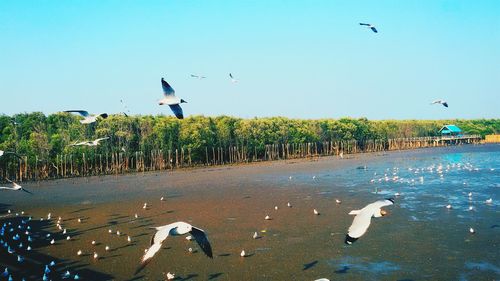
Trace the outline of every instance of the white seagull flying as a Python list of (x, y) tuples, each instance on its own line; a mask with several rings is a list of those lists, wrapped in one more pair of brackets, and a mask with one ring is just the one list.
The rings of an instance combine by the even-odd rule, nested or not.
[(82, 145), (91, 146), (98, 146), (100, 143), (100, 141), (109, 139), (109, 137), (105, 137), (103, 138), (99, 138), (92, 141), (85, 141), (72, 144), (69, 146), (84, 146)]
[(366, 233), (371, 221), (371, 217), (380, 217), (385, 215), (388, 213), (384, 210), (380, 208), (394, 204), (394, 199), (390, 198), (384, 200), (380, 200), (373, 203), (369, 204), (360, 210), (354, 210), (349, 213), (351, 215), (355, 215), (355, 217), (352, 224), (349, 228), (348, 233), (345, 238), (345, 243), (349, 245), (353, 243)]
[(234, 76), (230, 73), (229, 72), (229, 76), (230, 78), (232, 83), (237, 83), (240, 81), (238, 79), (234, 78)]
[(164, 240), (169, 236), (176, 236), (183, 235), (188, 233), (192, 235), (203, 251), (208, 257), (213, 258), (212, 249), (209, 241), (205, 232), (201, 229), (195, 227), (187, 223), (183, 222), (177, 222), (154, 228), (158, 231), (152, 236), (150, 248), (146, 251), (141, 261), (141, 266), (136, 270), (136, 274), (142, 270), (146, 265), (161, 248)]
[(162, 77), (161, 81), (164, 94), (164, 98), (160, 100), (159, 101), (159, 105), (163, 105), (165, 104), (169, 105), (169, 106), (175, 115), (178, 119), (182, 119), (184, 118), (182, 108), (180, 107), (180, 103), (187, 103), (186, 101), (175, 96), (175, 90), (170, 86), (168, 82), (166, 82)]
[(84, 117), (84, 119), (79, 121), (82, 124), (90, 124), (96, 122), (98, 117), (100, 117), (104, 119), (108, 117), (108, 115), (107, 113), (103, 113), (94, 115), (89, 114), (89, 112), (88, 111), (80, 110), (68, 110), (63, 112), (73, 113), (77, 113)]
[(0, 190), (4, 190), (19, 191), (23, 191), (30, 194), (34, 194), (33, 193), (25, 189), (20, 185), (8, 179), (6, 180), (10, 182), (11, 182), (13, 186), (12, 187), (8, 187), (0, 186)]
[(448, 107), (448, 103), (446, 101), (442, 100), (436, 100), (432, 102), (431, 105), (436, 104), (440, 104), (444, 106), (444, 107)]
[(200, 79), (204, 79), (207, 77), (205, 76), (199, 75), (195, 75), (191, 74), (190, 76), (193, 78), (196, 78), (202, 80)]
[(378, 33), (378, 32), (375, 26), (371, 24), (367, 23), (359, 23), (359, 25), (364, 26), (366, 26), (371, 29), (374, 33)]

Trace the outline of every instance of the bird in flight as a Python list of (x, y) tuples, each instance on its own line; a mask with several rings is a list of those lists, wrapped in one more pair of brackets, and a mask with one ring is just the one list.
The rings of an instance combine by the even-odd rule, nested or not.
[(448, 107), (448, 103), (446, 101), (442, 100), (436, 100), (432, 102), (431, 105), (436, 104), (440, 104), (444, 106), (444, 107)]
[(229, 76), (230, 78), (232, 83), (237, 83), (240, 81), (238, 79), (234, 78), (234, 76), (230, 73), (229, 72)]
[(0, 190), (4, 190), (19, 191), (23, 191), (30, 194), (34, 194), (33, 193), (27, 190), (20, 185), (8, 179), (6, 180), (13, 184), (13, 186), (12, 187), (8, 187), (0, 186)]
[(85, 118), (79, 122), (82, 124), (90, 124), (96, 122), (98, 117), (100, 117), (104, 119), (108, 117), (108, 115), (107, 113), (103, 113), (94, 115), (89, 114), (89, 112), (88, 111), (80, 110), (68, 110), (63, 112), (73, 113), (77, 113)]
[(177, 236), (181, 235), (188, 234), (192, 235), (203, 251), (209, 258), (213, 258), (212, 249), (207, 236), (203, 230), (184, 222), (177, 222), (158, 227), (155, 227), (156, 233), (152, 236), (151, 241), (151, 245), (146, 251), (141, 261), (140, 267), (136, 270), (136, 274), (141, 271), (160, 249), (161, 249), (163, 241), (167, 239), (170, 236)]
[(191, 74), (192, 79), (193, 78), (196, 78), (202, 80), (200, 79), (205, 79), (206, 77), (207, 76), (195, 75)]
[(22, 160), (21, 156), (18, 154), (14, 152), (12, 152), (0, 150), (0, 157), (4, 156), (5, 155), (9, 155), (9, 154), (13, 155), (18, 158)]
[(348, 228), (348, 233), (345, 238), (345, 243), (349, 245), (353, 243), (366, 233), (371, 222), (371, 217), (381, 217), (387, 215), (387, 211), (383, 210), (382, 207), (388, 206), (394, 204), (394, 199), (390, 198), (384, 200), (380, 200), (373, 203), (369, 204), (360, 210), (354, 210), (349, 213), (349, 215), (355, 215), (352, 225)]
[(371, 29), (374, 33), (378, 33), (378, 32), (375, 26), (371, 24), (365, 23), (359, 23), (359, 25), (364, 26), (366, 26)]
[(103, 138), (99, 138), (92, 141), (87, 141), (79, 142), (69, 145), (72, 146), (85, 146), (83, 145), (90, 146), (98, 146), (100, 143), (100, 141), (109, 139), (109, 137), (105, 137)]
[(161, 81), (164, 94), (164, 98), (160, 100), (159, 101), (159, 105), (163, 105), (165, 104), (169, 105), (169, 106), (175, 115), (178, 119), (182, 119), (184, 118), (182, 109), (180, 105), (182, 103), (187, 103), (186, 101), (175, 96), (175, 90), (170, 86), (168, 82), (166, 82), (162, 77)]

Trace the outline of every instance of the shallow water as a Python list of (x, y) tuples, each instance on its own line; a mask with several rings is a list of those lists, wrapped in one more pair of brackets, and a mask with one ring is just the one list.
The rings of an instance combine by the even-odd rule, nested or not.
[[(500, 218), (498, 210), (500, 181), (500, 145), (487, 145), (428, 149), (373, 155), (356, 155), (349, 159), (324, 158), (313, 162), (276, 162), (268, 164), (162, 173), (151, 173), (114, 177), (66, 180), (25, 185), (36, 194), (0, 193), (0, 215), (5, 216), (7, 208), (13, 210), (11, 215), (0, 219), (0, 223), (8, 222), (19, 223), (20, 218), (31, 216), (34, 235), (55, 237), (56, 244), (51, 246), (45, 237), (37, 240), (31, 253), (19, 248), (16, 253), (27, 257), (22, 266), (0, 246), (1, 273), (7, 265), (16, 278), (22, 276), (29, 280), (39, 280), (43, 274), (43, 265), (53, 260), (58, 261), (50, 276), (55, 280), (67, 269), (86, 280), (164, 280), (166, 272), (174, 272), (179, 280), (314, 280), (322, 277), (337, 280), (500, 280), (499, 242)], [(133, 274), (152, 233), (148, 227), (166, 224), (178, 220), (188, 221), (205, 229), (209, 235), (215, 255), (213, 260), (204, 257), (196, 245), (182, 238), (169, 238), (163, 249), (139, 275)], [(373, 220), (368, 232), (350, 247), (343, 244), (345, 233), (353, 218), (346, 213), (382, 198), (394, 197), (399, 192), (394, 206), (386, 207), (391, 215)], [(55, 219), (40, 221), (50, 211), (53, 218), (61, 216), (63, 225), (72, 237), (70, 242), (55, 228)], [(109, 234), (108, 229), (122, 231), (122, 236)], [(243, 248), (249, 256), (243, 259), (238, 255)], [(102, 257), (95, 261), (91, 255), (95, 250)], [(261, 239), (251, 239), (255, 231), (259, 232)], [(84, 249), (84, 256), (76, 256), (77, 249)], [(142, 209), (144, 201), (150, 203), (147, 210)], [(104, 245), (110, 245), (112, 250), (106, 253)], [(314, 208), (320, 212), (319, 217), (312, 214)], [(264, 221), (264, 215), (270, 215), (272, 220)], [(97, 240), (99, 245), (91, 246), (91, 240)], [(342, 204), (335, 204), (335, 198), (342, 199)], [(468, 233), (471, 226), (476, 230), (475, 234)], [(126, 241), (127, 235), (132, 237), (132, 244)], [(23, 209), (25, 215), (14, 216)], [(166, 201), (159, 202), (160, 196), (165, 196)], [(193, 248), (195, 253), (188, 253), (187, 248)], [(494, 200), (489, 205), (485, 201), (490, 198)], [(293, 208), (285, 206), (291, 201)]]

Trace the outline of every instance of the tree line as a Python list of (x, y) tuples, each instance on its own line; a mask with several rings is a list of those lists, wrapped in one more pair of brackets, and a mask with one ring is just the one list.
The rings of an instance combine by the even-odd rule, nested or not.
[[(136, 151), (149, 156), (154, 152), (170, 153), (169, 161), (173, 161), (176, 149), (178, 156), (190, 163), (205, 163), (214, 158), (216, 149), (224, 149), (226, 157), (244, 157), (240, 154), (253, 154), (254, 159), (259, 155), (265, 156), (270, 145), (291, 145), (295, 144), (355, 141), (359, 142), (374, 141), (384, 141), (397, 138), (430, 137), (439, 135), (439, 129), (446, 124), (456, 124), (467, 134), (477, 134), (483, 136), (487, 134), (495, 134), (500, 132), (500, 119), (454, 120), (384, 120), (378, 121), (361, 118), (319, 119), (315, 120), (293, 119), (282, 117), (259, 118), (245, 119), (227, 116), (210, 117), (202, 116), (192, 116), (182, 120), (168, 116), (134, 116), (112, 115), (95, 123), (84, 125), (79, 123), (80, 117), (66, 113), (56, 113), (47, 116), (40, 112), (17, 114), (12, 116), (0, 115), (0, 150), (13, 151), (26, 156), (27, 165), (34, 166), (50, 163), (59, 170), (56, 164), (61, 161), (62, 155), (86, 155), (93, 158), (97, 155), (126, 155), (130, 159)], [(70, 146), (76, 142), (95, 139), (102, 137), (110, 137), (95, 147), (79, 146)], [(83, 165), (79, 162), (74, 165)]]

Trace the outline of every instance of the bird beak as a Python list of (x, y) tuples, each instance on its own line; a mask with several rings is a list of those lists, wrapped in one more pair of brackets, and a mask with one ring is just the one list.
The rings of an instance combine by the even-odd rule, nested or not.
[(381, 208), (380, 213), (382, 216), (385, 216), (389, 214), (386, 210), (382, 209)]

